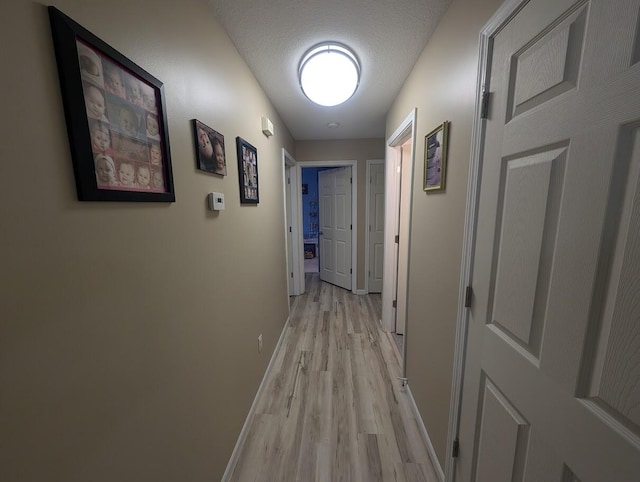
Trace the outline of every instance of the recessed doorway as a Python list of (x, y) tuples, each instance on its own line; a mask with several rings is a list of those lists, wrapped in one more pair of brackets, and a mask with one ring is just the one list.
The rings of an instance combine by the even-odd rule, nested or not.
[[(357, 223), (357, 161), (326, 161), (297, 163), (299, 185), (300, 239), (301, 248), (299, 259), (305, 273), (323, 271), (325, 275), (322, 279), (356, 293), (357, 270), (355, 261), (357, 257), (357, 237), (355, 227)], [(343, 172), (348, 172), (348, 176), (342, 176), (335, 182), (342, 183), (347, 182), (350, 186), (343, 192), (334, 190), (329, 192), (329, 197), (322, 198), (321, 187), (318, 181), (318, 173), (332, 171), (337, 172), (344, 168)], [(323, 220), (329, 230), (321, 228)], [(322, 220), (323, 212), (329, 215)]]

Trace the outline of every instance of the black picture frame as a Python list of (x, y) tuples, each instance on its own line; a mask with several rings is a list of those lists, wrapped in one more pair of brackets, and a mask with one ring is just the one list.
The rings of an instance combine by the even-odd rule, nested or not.
[(76, 184), (78, 201), (175, 202), (175, 197), (167, 125), (164, 84), (53, 6), (48, 6), (49, 15)]
[(241, 204), (259, 204), (258, 174), (258, 168), (257, 149), (249, 143), (240, 137), (236, 137), (236, 141), (239, 177), (240, 199)]
[(194, 136), (196, 157), (196, 168), (202, 171), (211, 173), (223, 176), (227, 176), (227, 171), (224, 136), (197, 119), (193, 119), (192, 124)]

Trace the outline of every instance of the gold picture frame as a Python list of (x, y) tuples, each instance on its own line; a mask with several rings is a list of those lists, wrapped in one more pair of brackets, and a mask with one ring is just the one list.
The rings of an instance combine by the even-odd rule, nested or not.
[(445, 121), (425, 136), (424, 172), (423, 181), (424, 191), (439, 191), (444, 190), (445, 186), (448, 147), (449, 121)]

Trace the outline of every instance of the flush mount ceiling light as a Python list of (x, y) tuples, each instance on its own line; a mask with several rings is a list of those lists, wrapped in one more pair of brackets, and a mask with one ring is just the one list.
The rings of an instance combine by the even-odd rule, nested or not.
[(350, 98), (355, 92), (359, 84), (360, 76), (360, 66), (354, 53), (346, 46), (333, 42), (326, 42), (312, 47), (302, 58), (298, 72), (299, 82), (303, 92), (312, 102), (324, 106), (335, 106), (341, 104)]

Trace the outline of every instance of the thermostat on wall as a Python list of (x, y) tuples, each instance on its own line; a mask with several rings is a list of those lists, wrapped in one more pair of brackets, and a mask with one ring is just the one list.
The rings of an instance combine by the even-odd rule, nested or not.
[(208, 205), (210, 210), (215, 211), (220, 211), (225, 209), (224, 194), (215, 192), (213, 192), (208, 194)]

